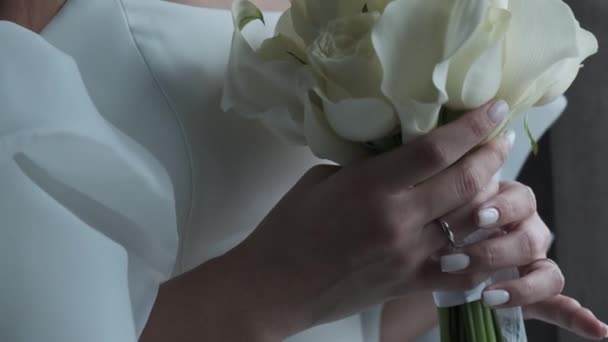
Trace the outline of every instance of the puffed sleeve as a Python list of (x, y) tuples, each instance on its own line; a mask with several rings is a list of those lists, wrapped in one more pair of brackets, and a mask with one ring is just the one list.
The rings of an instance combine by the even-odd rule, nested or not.
[(23, 342), (45, 341), (52, 342), (136, 342), (144, 326), (155, 299), (159, 284), (171, 276), (176, 256), (177, 240), (174, 196), (171, 182), (164, 169), (150, 153), (105, 121), (91, 101), (74, 62), (35, 34), (8, 22), (0, 22), (0, 320), (0, 341)]

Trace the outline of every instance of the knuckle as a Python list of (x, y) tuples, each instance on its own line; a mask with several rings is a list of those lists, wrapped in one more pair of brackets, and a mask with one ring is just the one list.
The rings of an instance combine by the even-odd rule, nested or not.
[(493, 143), (490, 149), (492, 158), (496, 163), (498, 166), (503, 165), (504, 165), (508, 158), (508, 152), (509, 152), (505, 144), (497, 143)]
[(376, 229), (376, 239), (383, 249), (384, 248), (389, 251), (397, 254), (400, 253), (401, 245), (400, 243), (401, 237), (400, 229), (394, 224), (388, 223), (380, 225), (381, 229)]
[(393, 269), (396, 275), (401, 276), (405, 275), (410, 274), (416, 269), (416, 260), (411, 254), (404, 250), (400, 250), (395, 253), (392, 257), (393, 263)]
[(442, 169), (448, 167), (451, 163), (448, 152), (444, 146), (437, 142), (426, 139), (421, 142), (419, 154), (427, 160), (429, 164)]
[(567, 297), (563, 300), (565, 301), (563, 307), (581, 307), (581, 305), (579, 301), (575, 299), (570, 297)]
[(552, 278), (554, 279), (555, 285), (555, 295), (559, 294), (563, 292), (566, 284), (565, 283), (565, 278), (562, 272), (558, 267), (554, 266), (552, 268)]
[(525, 186), (524, 185), (527, 196), (527, 200), (529, 211), (532, 213), (537, 211), (537, 201), (536, 196), (534, 191), (531, 187), (527, 186)]
[(544, 253), (544, 249), (543, 247), (544, 243), (544, 239), (540, 238), (540, 236), (535, 231), (531, 229), (526, 229), (521, 235), (521, 248), (523, 255), (527, 260), (532, 261), (538, 256)]
[(529, 280), (529, 278), (521, 278), (521, 281), (520, 286), (517, 287), (515, 291), (517, 296), (521, 298), (523, 302), (527, 303), (530, 300), (526, 300), (532, 297), (535, 291), (535, 287), (532, 281)]
[(502, 220), (507, 220), (513, 217), (514, 215), (514, 209), (512, 201), (502, 196), (501, 197), (497, 199), (497, 203), (496, 206), (501, 215), (500, 215)]
[(460, 168), (458, 174), (458, 178), (455, 184), (456, 188), (456, 192), (460, 197), (462, 199), (470, 199), (474, 197), (478, 193), (482, 190), (483, 187), (479, 172), (474, 163), (470, 162), (464, 162)]
[(474, 137), (481, 140), (485, 138), (489, 133), (490, 126), (486, 120), (480, 117), (476, 116), (468, 116), (465, 122), (467, 128)]
[(477, 255), (477, 263), (479, 268), (484, 270), (489, 271), (496, 269), (499, 265), (499, 252), (495, 244), (488, 242), (482, 246), (477, 253), (474, 252), (473, 254)]

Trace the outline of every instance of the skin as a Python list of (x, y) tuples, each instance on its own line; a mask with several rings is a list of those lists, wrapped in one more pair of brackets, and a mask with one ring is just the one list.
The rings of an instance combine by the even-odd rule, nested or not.
[[(213, 340), (275, 341), (319, 323), (331, 321), (359, 311), (370, 304), (385, 302), (382, 326), (382, 342), (410, 340), (437, 323), (428, 288), (469, 288), (484, 278), (487, 273), (505, 267), (519, 267), (523, 278), (494, 285), (491, 289), (503, 289), (511, 292), (511, 301), (505, 306), (522, 306), (527, 317), (547, 321), (589, 338), (598, 339), (608, 335), (608, 328), (572, 298), (561, 295), (564, 280), (557, 265), (544, 259), (551, 240), (549, 231), (536, 212), (536, 203), (530, 189), (518, 183), (495, 183), (491, 178), (506, 157), (508, 144), (502, 137), (479, 149), (472, 150), (495, 127), (487, 121), (486, 106), (412, 144), (357, 166), (343, 169), (330, 166), (320, 166), (311, 170), (300, 180), (249, 238), (232, 251), (164, 284), (141, 340), (145, 342), (164, 341), (192, 341), (203, 335)], [(476, 212), (483, 208), (496, 208), (500, 213), (500, 221), (488, 228), (496, 232), (494, 238), (452, 253), (463, 253), (471, 256), (471, 266), (455, 274), (441, 273), (437, 260), (438, 255), (447, 254), (445, 237), (433, 221), (440, 217), (448, 221), (457, 234), (464, 235), (475, 222)], [(40, 31), (61, 8), (65, 0), (0, 0), (0, 20), (11, 20), (34, 31)], [(196, 6), (228, 8), (230, 0), (181, 0), (174, 1)], [(256, 0), (264, 10), (284, 10), (288, 5), (288, 1)], [(334, 203), (343, 203), (343, 209), (326, 212)], [(421, 166), (414, 170), (404, 166), (412, 163)], [(354, 191), (348, 184), (362, 184)], [(403, 321), (418, 323), (404, 327)], [(246, 292), (241, 284), (248, 284)]]

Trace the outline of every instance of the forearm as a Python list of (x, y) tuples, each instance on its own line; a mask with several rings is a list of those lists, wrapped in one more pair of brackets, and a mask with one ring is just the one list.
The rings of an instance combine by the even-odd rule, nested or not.
[(256, 317), (256, 303), (248, 299), (246, 292), (246, 280), (242, 278), (237, 269), (223, 258), (214, 259), (183, 275), (169, 281), (161, 286), (157, 299), (147, 324), (139, 342), (163, 342), (167, 341), (182, 342), (198, 341), (202, 339), (210, 341), (279, 341), (269, 325), (265, 327), (263, 317)]
[(32, 0), (10, 1), (0, 1), (0, 20), (5, 20), (10, 21), (36, 32), (40, 32), (52, 19), (64, 4), (66, 0), (46, 0), (42, 1)]
[(432, 295), (429, 291), (428, 293), (415, 294), (386, 303), (383, 310), (381, 325), (381, 342), (395, 342), (412, 341), (426, 333), (438, 324), (438, 320), (436, 308), (433, 301)]

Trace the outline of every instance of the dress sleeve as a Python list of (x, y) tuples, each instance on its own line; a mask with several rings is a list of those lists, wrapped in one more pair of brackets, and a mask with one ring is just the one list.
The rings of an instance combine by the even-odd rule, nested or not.
[(164, 168), (148, 151), (105, 121), (91, 101), (74, 62), (37, 35), (11, 23), (0, 22), (0, 194), (0, 341), (23, 342), (46, 341), (55, 342), (136, 342), (144, 326), (154, 302), (159, 284), (169, 278), (173, 270), (177, 248), (175, 206), (172, 184)]

